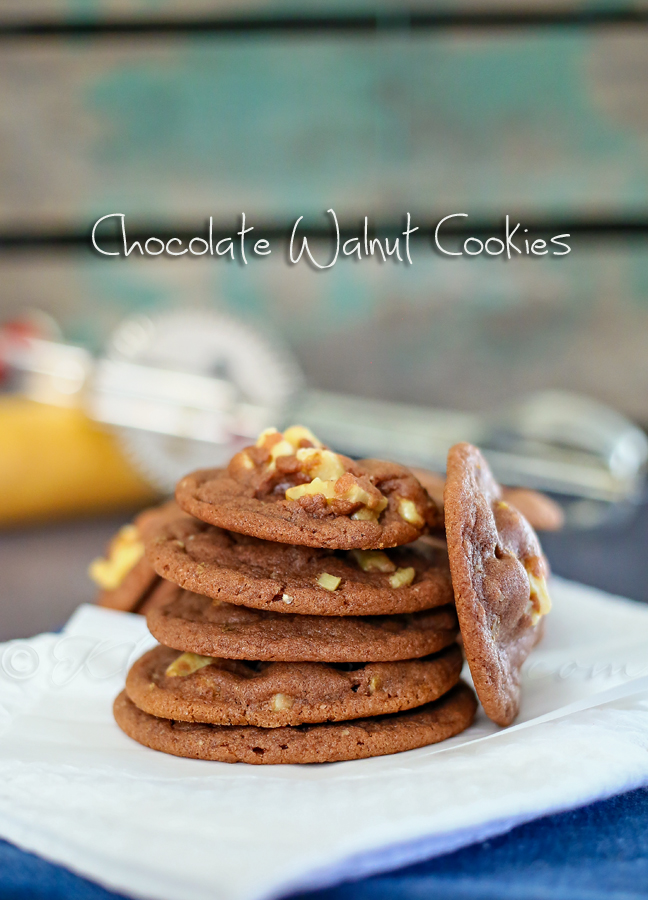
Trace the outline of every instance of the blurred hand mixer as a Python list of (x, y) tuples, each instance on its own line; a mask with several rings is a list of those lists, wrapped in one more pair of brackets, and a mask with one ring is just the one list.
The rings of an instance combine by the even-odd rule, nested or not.
[(0, 371), (11, 391), (0, 395), (0, 524), (67, 513), (86, 512), (141, 504), (170, 491), (181, 476), (194, 468), (225, 465), (232, 454), (255, 439), (262, 429), (296, 422), (308, 426), (327, 443), (351, 456), (388, 458), (443, 473), (448, 448), (457, 441), (468, 440), (482, 447), (497, 477), (505, 484), (535, 488), (559, 495), (572, 524), (588, 525), (637, 502), (643, 495), (648, 443), (645, 433), (619, 413), (588, 398), (565, 391), (535, 393), (503, 409), (469, 413), (416, 406), (310, 389), (289, 350), (277, 339), (263, 336), (247, 324), (219, 312), (180, 311), (130, 317), (119, 325), (99, 358), (47, 331), (0, 332)]

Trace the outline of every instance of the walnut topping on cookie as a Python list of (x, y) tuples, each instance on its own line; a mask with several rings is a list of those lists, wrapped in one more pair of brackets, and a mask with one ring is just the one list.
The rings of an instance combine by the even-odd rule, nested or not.
[(351, 557), (355, 560), (362, 571), (367, 572), (376, 571), (386, 573), (392, 573), (396, 571), (396, 565), (385, 552), (372, 550), (351, 550), (349, 552)]
[(97, 558), (90, 564), (89, 573), (92, 580), (103, 590), (115, 590), (121, 585), (128, 574), (144, 555), (144, 542), (137, 527), (133, 524), (129, 524), (122, 527), (111, 542), (106, 558)]
[(321, 587), (328, 591), (335, 591), (339, 586), (342, 580), (340, 576), (334, 576), (328, 573), (324, 572), (317, 578), (317, 584)]
[[(238, 480), (253, 485), (259, 498), (272, 494), (283, 495), (286, 500), (296, 502), (305, 510), (318, 517), (341, 515), (364, 521), (377, 521), (388, 505), (388, 500), (351, 459), (328, 449), (306, 427), (297, 425), (289, 428), (283, 433), (271, 428), (263, 431), (253, 448), (247, 448), (234, 456), (228, 468), (228, 473)], [(401, 499), (398, 513), (407, 521), (419, 528), (426, 524), (412, 500)]]
[(167, 668), (165, 672), (166, 677), (185, 677), (214, 662), (213, 658), (196, 654), (191, 652), (185, 652), (178, 656), (173, 661)]
[(231, 530), (272, 541), (335, 549), (381, 549), (413, 541), (428, 529), (441, 527), (442, 522), (438, 507), (407, 468), (393, 463), (376, 460), (354, 460), (330, 450), (305, 427), (297, 425), (280, 432), (273, 428), (265, 430), (253, 446), (247, 447), (234, 456), (226, 470), (205, 470), (193, 473), (179, 483), (176, 496), (181, 507), (199, 519)]
[(230, 462), (228, 470), (235, 477), (250, 477), (249, 473), (257, 471), (257, 474), (268, 475), (291, 467), (285, 465), (286, 459), (278, 462), (281, 458), (294, 457), (299, 450), (322, 448), (322, 444), (306, 427), (297, 425), (289, 428), (283, 433), (274, 428), (265, 429), (259, 436), (254, 447), (248, 447), (235, 455)]
[(137, 515), (133, 523), (123, 526), (110, 542), (104, 558), (94, 559), (89, 568), (89, 577), (101, 588), (96, 603), (105, 607), (128, 612), (143, 612), (149, 597), (159, 579), (143, 553), (148, 536), (156, 534), (164, 524), (178, 517), (180, 510), (173, 501), (145, 510)]
[(416, 575), (415, 569), (412, 567), (407, 567), (405, 568), (398, 568), (394, 574), (390, 576), (389, 581), (391, 587), (396, 589), (402, 587), (410, 585), (413, 581)]
[(546, 576), (545, 577), (546, 567), (544, 559), (537, 556), (533, 556), (524, 560), (524, 564), (529, 581), (530, 589), (530, 614), (533, 626), (545, 615), (550, 612), (552, 606), (551, 599), (548, 592)]

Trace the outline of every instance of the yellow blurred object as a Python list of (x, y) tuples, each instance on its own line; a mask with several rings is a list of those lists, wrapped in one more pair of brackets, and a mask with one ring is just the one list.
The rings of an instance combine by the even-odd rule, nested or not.
[(0, 396), (0, 526), (86, 513), (97, 513), (146, 504), (154, 500), (157, 494), (141, 477), (124, 457), (114, 436), (90, 420), (80, 410), (46, 405), (13, 395)]
[(145, 547), (137, 526), (131, 523), (122, 527), (112, 541), (108, 551), (107, 557), (94, 559), (90, 564), (88, 575), (103, 591), (113, 591), (120, 587), (125, 578), (144, 555)]

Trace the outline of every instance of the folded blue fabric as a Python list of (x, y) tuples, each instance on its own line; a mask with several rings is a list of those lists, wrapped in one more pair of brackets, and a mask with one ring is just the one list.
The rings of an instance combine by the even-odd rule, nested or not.
[(299, 900), (419, 900), (433, 898), (448, 900), (577, 900), (635, 900), (648, 897), (648, 790), (641, 789), (574, 811), (544, 818), (519, 827), (508, 834), (408, 868), (333, 889), (300, 896)]
[[(648, 897), (648, 789), (641, 789), (574, 811), (552, 816), (518, 827), (508, 834), (408, 868), (326, 890), (295, 896), (292, 900), (440, 900), (614, 900), (643, 900)], [(0, 840), (0, 900), (107, 900), (118, 895)]]

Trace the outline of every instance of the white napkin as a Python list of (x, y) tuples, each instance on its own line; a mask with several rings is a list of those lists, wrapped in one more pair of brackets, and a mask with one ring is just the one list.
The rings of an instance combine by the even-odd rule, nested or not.
[(0, 836), (126, 894), (160, 900), (255, 900), (376, 872), (444, 852), (506, 830), (524, 821), (648, 783), (648, 607), (555, 579), (553, 584), (554, 610), (547, 621), (547, 636), (526, 667), (524, 709), (515, 727), (497, 730), (481, 714), (472, 729), (444, 744), (383, 758), (315, 766), (254, 767), (178, 759), (143, 748), (122, 734), (112, 720), (111, 703), (122, 686), (127, 665), (153, 643), (142, 618), (86, 606), (77, 611), (63, 633), (0, 645)]

